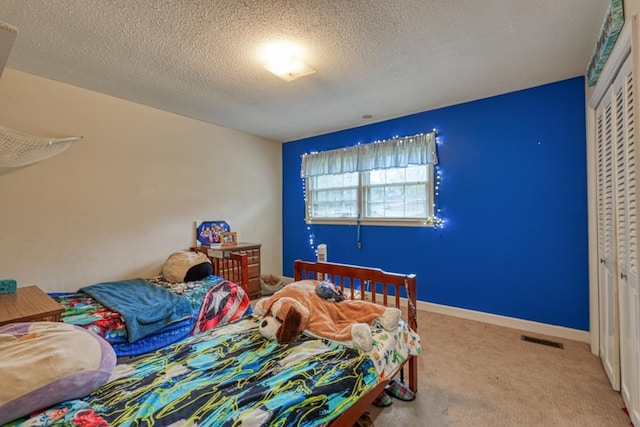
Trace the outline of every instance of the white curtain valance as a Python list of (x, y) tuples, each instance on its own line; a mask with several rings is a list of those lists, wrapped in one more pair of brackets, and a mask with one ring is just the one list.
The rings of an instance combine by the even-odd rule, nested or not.
[(345, 148), (307, 154), (303, 155), (301, 173), (302, 178), (312, 176), (367, 171), (375, 169), (400, 168), (415, 165), (438, 164), (436, 148), (436, 131), (428, 133), (397, 138)]

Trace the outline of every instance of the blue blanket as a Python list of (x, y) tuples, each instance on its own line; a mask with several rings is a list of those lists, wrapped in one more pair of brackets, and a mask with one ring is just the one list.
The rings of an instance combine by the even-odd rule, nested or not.
[(81, 288), (78, 292), (84, 292), (111, 310), (119, 312), (125, 323), (129, 342), (133, 342), (153, 333), (172, 323), (191, 317), (193, 310), (191, 304), (187, 298), (176, 294), (166, 289), (151, 283), (143, 279), (134, 279), (121, 281), (101, 283)]

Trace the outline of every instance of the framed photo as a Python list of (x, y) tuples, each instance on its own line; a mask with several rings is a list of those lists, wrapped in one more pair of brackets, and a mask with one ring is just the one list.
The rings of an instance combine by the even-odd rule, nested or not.
[(204, 245), (208, 245), (216, 243), (221, 243), (220, 238), (220, 234), (225, 232), (229, 232), (230, 228), (228, 224), (224, 221), (206, 221), (197, 226), (197, 239), (200, 244)]
[(222, 232), (224, 233), (220, 233), (220, 242), (221, 246), (232, 246), (237, 245), (237, 233), (235, 232)]

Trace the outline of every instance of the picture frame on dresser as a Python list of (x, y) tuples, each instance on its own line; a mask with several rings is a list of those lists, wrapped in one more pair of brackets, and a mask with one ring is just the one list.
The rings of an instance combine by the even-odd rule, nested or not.
[(226, 221), (205, 221), (198, 223), (196, 220), (196, 233), (197, 243), (201, 245), (207, 245), (221, 243), (220, 236), (221, 238), (221, 233), (231, 232), (230, 227)]
[(222, 246), (224, 247), (229, 246), (233, 246), (237, 245), (237, 233), (235, 232), (223, 232), (219, 235), (221, 247)]

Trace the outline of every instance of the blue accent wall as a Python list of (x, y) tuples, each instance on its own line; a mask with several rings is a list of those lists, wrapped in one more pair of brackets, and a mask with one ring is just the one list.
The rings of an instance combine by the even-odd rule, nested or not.
[[(587, 214), (586, 136), (584, 79), (579, 77), (516, 92), (287, 143), (283, 145), (283, 273), (292, 277), (294, 259), (315, 260), (315, 255), (309, 241), (310, 232), (315, 236), (315, 244), (327, 243), (329, 261), (378, 267), (388, 271), (417, 274), (418, 300), (582, 330), (589, 329)], [(445, 220), (444, 229), (405, 227), (361, 226), (362, 249), (357, 249), (357, 226), (311, 225), (309, 231), (304, 221), (303, 183), (300, 177), (301, 156), (305, 153), (325, 150), (429, 131), (436, 128), (442, 140), (438, 148), (442, 181), (437, 203)]]

